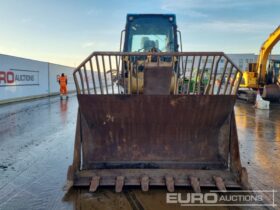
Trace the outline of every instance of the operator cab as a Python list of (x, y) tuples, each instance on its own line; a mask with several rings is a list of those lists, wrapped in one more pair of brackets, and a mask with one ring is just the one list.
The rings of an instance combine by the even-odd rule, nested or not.
[(269, 63), (268, 68), (266, 75), (267, 84), (276, 84), (278, 81), (280, 74), (280, 60), (271, 59), (270, 61), (269, 59)]
[(123, 50), (125, 52), (178, 52), (178, 46), (176, 16), (172, 14), (166, 14), (162, 15), (156, 14), (128, 14), (127, 17)]

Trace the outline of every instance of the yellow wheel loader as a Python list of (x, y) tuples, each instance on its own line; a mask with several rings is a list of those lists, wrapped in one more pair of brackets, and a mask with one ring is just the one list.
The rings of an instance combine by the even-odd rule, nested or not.
[(241, 72), (229, 58), (223, 52), (179, 52), (180, 33), (177, 28), (175, 15), (128, 14), (125, 31), (121, 34), (124, 41), (122, 52), (94, 52), (75, 69), (74, 76), (79, 104), (77, 122), (73, 163), (69, 166), (67, 178), (69, 187), (74, 186), (87, 186), (92, 193), (102, 186), (114, 186), (116, 192), (121, 192), (124, 186), (140, 186), (143, 191), (148, 191), (151, 186), (166, 186), (167, 190), (171, 192), (178, 186), (192, 187), (195, 192), (200, 192), (201, 187), (214, 187), (224, 191), (228, 188), (250, 188), (248, 181), (246, 169), (241, 166), (234, 110), (236, 95), (242, 76)]

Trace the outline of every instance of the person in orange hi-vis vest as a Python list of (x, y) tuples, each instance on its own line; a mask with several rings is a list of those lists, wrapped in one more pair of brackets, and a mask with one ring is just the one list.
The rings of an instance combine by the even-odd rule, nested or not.
[(60, 85), (60, 94), (61, 96), (66, 95), (67, 97), (67, 76), (62, 73), (60, 77), (59, 76), (58, 81)]

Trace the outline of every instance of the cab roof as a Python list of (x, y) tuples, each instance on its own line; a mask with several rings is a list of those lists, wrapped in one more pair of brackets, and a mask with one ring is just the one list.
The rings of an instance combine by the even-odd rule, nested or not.
[(175, 25), (176, 23), (176, 15), (174, 14), (137, 14), (131, 13), (133, 14), (129, 13), (131, 14), (127, 14), (127, 22), (131, 21), (131, 18), (135, 19), (135, 18), (139, 19), (137, 18), (146, 18), (155, 17), (162, 18), (160, 17), (167, 18), (172, 18), (172, 21)]

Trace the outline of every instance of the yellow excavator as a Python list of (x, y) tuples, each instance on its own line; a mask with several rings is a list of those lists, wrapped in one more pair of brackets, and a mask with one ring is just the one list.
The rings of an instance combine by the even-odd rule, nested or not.
[(234, 110), (237, 91), (243, 74), (223, 52), (182, 52), (181, 33), (177, 30), (176, 16), (172, 14), (127, 14), (126, 25), (121, 37), (121, 44), (122, 50), (118, 52), (93, 52), (73, 72), (79, 106), (78, 111), (73, 162), (69, 167), (67, 175), (67, 188), (83, 186), (89, 187), (89, 192), (94, 192), (101, 186), (114, 186), (116, 192), (121, 192), (124, 186), (140, 186), (143, 191), (148, 191), (150, 186), (166, 186), (168, 191), (173, 192), (176, 186), (187, 187), (192, 187), (195, 192), (200, 192), (202, 187), (214, 187), (224, 192), (228, 188), (250, 188), (246, 169), (241, 165)]
[(268, 65), (269, 56), (273, 48), (278, 42), (280, 39), (280, 26), (278, 26), (273, 33), (271, 33), (267, 40), (262, 44), (258, 58), (256, 63), (249, 63), (248, 65), (249, 69), (243, 72), (243, 76), (238, 93), (239, 98), (245, 99), (249, 101), (254, 101), (258, 90), (261, 92), (263, 99), (271, 101), (280, 101), (280, 88), (279, 83), (280, 79), (279, 68), (280, 61), (275, 60), (271, 60)]

